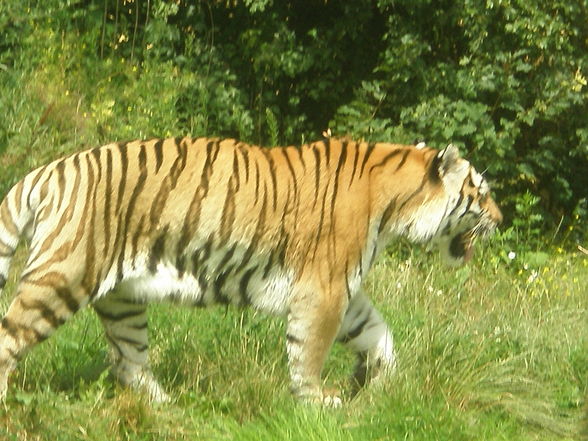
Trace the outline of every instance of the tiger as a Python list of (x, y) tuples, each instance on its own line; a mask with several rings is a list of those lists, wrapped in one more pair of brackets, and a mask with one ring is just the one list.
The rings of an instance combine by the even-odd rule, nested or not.
[(148, 354), (148, 303), (166, 301), (199, 307), (215, 304), (247, 306), (283, 317), (289, 377), (293, 396), (305, 402), (340, 406), (341, 395), (322, 387), (321, 371), (332, 344), (342, 342), (356, 355), (357, 363), (352, 379), (359, 388), (395, 369), (396, 357), (391, 331), (362, 288), (362, 283), (380, 252), (392, 241), (403, 237), (413, 242), (435, 244), (449, 264), (458, 265), (470, 260), (475, 238), (489, 235), (503, 219), (485, 178), (451, 144), (440, 151), (431, 147), (330, 138), (300, 146), (260, 147), (232, 139), (179, 137), (114, 143), (68, 155), (33, 170), (11, 188), (0, 206), (0, 289), (6, 285), (10, 262), (22, 237), (29, 247), (12, 300), (0, 324), (0, 397), (6, 397), (9, 376), (25, 353), (48, 337), (82, 308), (91, 305), (101, 321), (111, 352), (111, 373), (118, 383), (142, 391), (153, 403), (171, 400), (151, 370)]

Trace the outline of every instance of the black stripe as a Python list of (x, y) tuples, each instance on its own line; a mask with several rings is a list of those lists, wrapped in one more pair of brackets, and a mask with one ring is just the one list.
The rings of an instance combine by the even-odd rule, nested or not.
[(297, 337), (290, 333), (286, 333), (286, 339), (289, 344), (301, 345), (303, 342), (303, 340)]
[(441, 161), (442, 158), (438, 155), (440, 154), (435, 154), (432, 159), (428, 169), (428, 175), (431, 182), (436, 183), (440, 183), (441, 181), (440, 171), (439, 169)]
[(35, 301), (31, 304), (27, 304), (26, 302), (21, 300), (21, 304), (26, 308), (38, 311), (43, 319), (49, 323), (55, 329), (67, 321), (63, 318), (58, 318), (53, 310), (47, 305), (41, 301)]
[(324, 193), (322, 199), (322, 204), (320, 212), (319, 220), (319, 224), (315, 238), (315, 246), (313, 254), (313, 260), (315, 256), (316, 258), (316, 253), (318, 249), (320, 242), (320, 238), (322, 234), (322, 230), (324, 225), (326, 209), (326, 204), (328, 188), (326, 184)]
[(15, 323), (10, 319), (6, 317), (4, 317), (1, 322), (2, 327), (11, 337), (16, 338), (18, 333), (18, 325)]
[(468, 195), (467, 197), (467, 201), (464, 214), (462, 216), (466, 214), (469, 211), (474, 200), (474, 198), (472, 195)]
[(216, 269), (215, 273), (220, 273), (230, 261), (232, 258), (236, 250), (237, 246), (235, 242), (228, 250), (223, 257)]
[(200, 298), (198, 303), (200, 304), (204, 303), (204, 297), (206, 292), (208, 288), (208, 282), (206, 279), (207, 268), (206, 266), (202, 266), (199, 273), (198, 278), (198, 283), (200, 287), (201, 291), (201, 298)]
[(211, 166), (214, 163), (219, 153), (220, 149), (220, 140), (218, 139), (212, 139), (214, 140), (210, 140), (207, 144), (207, 160)]
[(127, 336), (116, 335), (112, 335), (110, 336), (120, 342), (123, 342), (132, 346), (139, 352), (143, 352), (147, 350), (148, 346), (142, 341), (137, 340), (129, 337)]
[(324, 148), (326, 161), (326, 167), (328, 167), (330, 163), (330, 151), (331, 153), (330, 144), (330, 139), (327, 139), (323, 141)]
[(113, 170), (112, 153), (111, 149), (106, 149), (106, 168), (105, 175), (106, 187), (104, 197), (104, 205), (103, 220), (105, 236), (104, 237), (104, 254), (106, 254), (108, 248), (108, 244), (111, 243), (111, 224), (112, 220), (110, 211), (111, 211), (112, 183), (113, 176), (112, 172)]
[(268, 162), (269, 170), (272, 184), (273, 202), (273, 208), (275, 212), (277, 205), (277, 196), (278, 192), (277, 183), (276, 169), (273, 157), (272, 158), (271, 152), (267, 149), (263, 148), (262, 151), (265, 157)]
[(107, 320), (115, 322), (128, 319), (134, 317), (138, 316), (145, 313), (145, 308), (123, 311), (105, 311), (105, 310), (95, 306), (95, 309), (99, 316)]
[(313, 153), (315, 158), (315, 196), (313, 204), (313, 209), (314, 209), (318, 200), (320, 181), (320, 153), (315, 144), (312, 148)]
[(239, 165), (237, 155), (237, 151), (235, 148), (234, 152), (233, 161), (233, 173), (231, 177), (236, 183), (235, 192), (238, 192), (240, 188), (240, 184)]
[(123, 266), (128, 233), (131, 226), (130, 223), (135, 209), (135, 205), (139, 196), (143, 189), (147, 178), (147, 171), (146, 166), (147, 158), (145, 145), (141, 143), (138, 158), (139, 172), (139, 176), (136, 183), (126, 208), (126, 213), (123, 227), (124, 227), (123, 239), (118, 261), (117, 280), (121, 280), (123, 275)]
[(101, 153), (102, 149), (100, 148), (95, 148), (91, 150), (91, 153), (95, 160), (98, 172), (98, 176), (97, 181), (100, 182), (102, 177), (102, 168), (100, 159), (101, 157)]
[(457, 202), (454, 207), (449, 214), (448, 218), (449, 217), (452, 217), (456, 211), (460, 206), (463, 200), (464, 195), (463, 192), (460, 192), (459, 195)]
[(138, 324), (126, 324), (126, 326), (130, 328), (138, 331), (145, 330), (148, 328), (148, 322), (146, 321)]
[(47, 165), (43, 166), (42, 167), (42, 168), (38, 170), (36, 175), (34, 177), (29, 189), (27, 197), (27, 207), (32, 210), (31, 199), (32, 195), (37, 184), (41, 178), (45, 171), (47, 167)]
[(245, 178), (246, 182), (249, 181), (249, 152), (247, 148), (242, 145), (238, 145), (238, 151), (239, 151), (243, 159), (245, 166)]
[(231, 260), (234, 254), (238, 244), (234, 244), (225, 254), (217, 267), (215, 271), (216, 277), (214, 281), (214, 292), (215, 300), (219, 303), (229, 303), (229, 299), (222, 294), (222, 289), (228, 277), (233, 269), (234, 265), (231, 265), (227, 270), (223, 271), (226, 266)]
[(235, 196), (236, 188), (235, 180), (233, 174), (229, 180), (225, 201), (222, 212), (221, 217), (221, 222), (220, 229), (219, 233), (221, 242), (225, 242), (229, 240), (232, 231), (235, 218)]
[(0, 289), (2, 289), (6, 284), (7, 280), (5, 276), (0, 274)]
[(349, 262), (350, 261), (346, 260), (345, 265), (345, 275), (346, 289), (347, 297), (348, 301), (350, 301), (352, 296), (351, 287), (350, 288), (349, 277)]
[[(88, 156), (86, 160), (88, 169), (88, 197), (92, 202), (91, 210), (85, 210), (84, 217), (80, 222), (85, 223), (85, 217), (87, 212), (90, 217), (88, 225), (88, 231), (87, 236), (90, 239), (86, 241), (86, 248), (85, 255), (86, 261), (84, 266), (85, 272), (82, 280), (82, 284), (86, 292), (91, 292), (96, 285), (97, 274), (95, 269), (97, 256), (96, 251), (96, 244), (95, 235), (97, 210), (96, 210), (98, 183), (101, 178), (101, 171), (100, 162), (95, 162), (98, 169), (98, 182), (94, 182), (94, 167), (91, 158)], [(97, 148), (91, 152), (99, 151)]]
[(179, 257), (184, 255), (186, 249), (190, 242), (191, 236), (191, 224), (189, 220), (190, 218), (190, 210), (185, 219), (184, 224), (182, 228), (180, 237), (177, 243), (176, 255)]
[(407, 203), (423, 190), (426, 182), (427, 182), (427, 178), (426, 174), (423, 178), (419, 187), (405, 199), (399, 207), (397, 212), (401, 212)]
[(297, 197), (298, 193), (298, 188), (296, 174), (289, 156), (287, 152), (287, 148), (281, 148), (280, 150), (286, 161), (289, 170), (291, 175), (293, 184), (295, 197)]
[(118, 354), (118, 356), (122, 358), (124, 356), (123, 352), (121, 348), (113, 338), (112, 339), (108, 333), (105, 333), (105, 335), (108, 341)]
[(63, 158), (56, 166), (56, 171), (58, 175), (57, 182), (58, 180), (58, 188), (59, 198), (56, 211), (60, 209), (65, 195), (65, 191), (66, 181), (64, 171), (65, 165), (65, 161)]
[(13, 188), (15, 192), (15, 198), (14, 196), (15, 204), (15, 211), (19, 213), (22, 211), (22, 201), (24, 189), (24, 181), (20, 180)]
[(154, 148), (156, 163), (155, 173), (158, 173), (162, 165), (163, 161), (163, 151), (162, 149), (163, 145), (163, 141), (164, 140), (160, 139), (155, 142), (153, 149)]
[(409, 155), (411, 150), (407, 148), (403, 154), (402, 158), (398, 165), (397, 164), (396, 171), (398, 171), (404, 165)]
[[(43, 342), (49, 338), (50, 334), (46, 334), (39, 331), (33, 328), (28, 329), (33, 332), (34, 336), (34, 342), (37, 343)], [(31, 342), (29, 341), (29, 343), (33, 343)], [(25, 336), (27, 335), (26, 333)]]
[(8, 203), (2, 203), (0, 206), (0, 225), (4, 223), (4, 227), (10, 235), (19, 236), (20, 234), (19, 228), (15, 221), (11, 211), (8, 207)]
[(255, 198), (254, 203), (257, 204), (259, 195), (260, 182), (260, 178), (259, 165), (256, 157), (254, 161), (255, 163), (255, 170), (256, 174), (255, 179)]
[(8, 352), (8, 353), (10, 357), (14, 359), (16, 362), (20, 361), (21, 357), (18, 353), (11, 349), (11, 348), (8, 347), (4, 349)]
[(373, 248), (372, 255), (369, 262), (369, 267), (367, 268), (371, 268), (377, 256), (377, 252), (378, 248), (376, 243)]
[(117, 144), (120, 156), (120, 161), (121, 169), (119, 179), (118, 195), (117, 200), (116, 207), (117, 213), (120, 209), (125, 192), (125, 187), (127, 179), (128, 165), (128, 160), (127, 143), (123, 144)]
[(339, 179), (342, 168), (346, 161), (347, 157), (347, 141), (343, 141), (341, 147), (341, 151), (339, 157), (338, 163), (336, 168), (334, 181), (333, 192), (331, 198), (331, 232), (334, 228), (335, 221), (334, 213), (336, 201), (339, 185)]
[[(387, 163), (389, 161), (398, 155), (402, 152), (402, 149), (397, 149), (387, 154), (379, 163), (375, 164), (370, 167), (370, 173), (376, 168), (385, 166)], [(400, 167), (397, 167), (397, 171), (398, 169)]]
[(139, 240), (143, 234), (143, 229), (145, 225), (145, 215), (143, 214), (140, 219), (136, 227), (133, 235), (131, 241), (131, 254), (133, 257), (133, 262), (139, 253), (137, 253), (139, 244)]
[(344, 336), (339, 340), (343, 342), (344, 343), (346, 343), (354, 339), (360, 335), (363, 331), (365, 326), (368, 322), (370, 318), (371, 314), (369, 312), (364, 319), (354, 328), (350, 331)]
[[(123, 224), (123, 220), (122, 216), (117, 216), (116, 221), (116, 226), (114, 230), (116, 233), (116, 237), (110, 242), (114, 246), (113, 251), (107, 265), (104, 265), (105, 268), (117, 268), (114, 266), (118, 259), (121, 249), (117, 249), (117, 245), (124, 242)], [(117, 278), (123, 275), (117, 272)], [(121, 280), (122, 279), (117, 279), (117, 282)]]
[(357, 167), (359, 155), (359, 145), (356, 143), (354, 143), (354, 148), (355, 152), (353, 166), (352, 174), (350, 179), (349, 182), (348, 188), (350, 188), (355, 178)]
[(209, 256), (211, 251), (212, 245), (212, 241), (210, 240), (205, 243), (205, 245), (194, 252), (191, 259), (192, 261), (192, 274), (195, 275), (199, 273), (201, 266), (205, 263)]
[(384, 211), (381, 218), (379, 227), (378, 228), (378, 234), (381, 234), (382, 232), (395, 210), (398, 197), (397, 195), (388, 205)]
[(185, 255), (181, 255), (176, 258), (176, 262), (175, 266), (178, 272), (178, 278), (182, 278), (185, 272), (186, 268), (186, 257)]
[(180, 138), (176, 138), (174, 139), (177, 151), (177, 156), (169, 172), (169, 176), (170, 184), (171, 189), (175, 189), (178, 179), (185, 167), (187, 162), (187, 148), (185, 143), (181, 143), (182, 139)]
[(151, 255), (150, 253), (148, 268), (151, 273), (155, 273), (157, 269), (157, 264), (160, 262), (165, 251), (165, 245), (167, 234), (167, 225), (161, 233), (157, 238), (154, 243), (151, 250)]
[(74, 314), (80, 307), (79, 302), (74, 298), (73, 294), (69, 288), (62, 288), (64, 287), (55, 289), (57, 295), (65, 304), (68, 309)]
[[(237, 273), (241, 272), (249, 263), (254, 253), (258, 240), (255, 233), (248, 247), (242, 257), (238, 266), (235, 270), (236, 274)], [(257, 232), (257, 227), (256, 230)]]
[[(215, 157), (213, 154), (213, 147), (215, 146), (214, 142), (210, 141), (207, 145), (206, 150), (206, 157), (203, 168), (201, 173), (200, 182), (200, 186), (208, 189), (209, 180), (212, 174), (214, 161), (215, 161)], [(216, 144), (217, 150), (218, 154), (218, 144)]]
[(268, 278), (270, 272), (274, 266), (274, 259), (275, 257), (273, 252), (270, 252), (267, 262), (264, 268), (262, 277), (264, 280)]
[(241, 305), (248, 305), (251, 301), (249, 296), (248, 287), (251, 278), (256, 271), (258, 267), (254, 266), (246, 271), (243, 275), (240, 280), (239, 287), (239, 292), (241, 300)]
[[(290, 238), (289, 234), (288, 234), (283, 231), (280, 236), (281, 237), (280, 241), (275, 249), (278, 256), (278, 263), (282, 269), (285, 265), (287, 247), (289, 243)], [(284, 227), (281, 228), (284, 230)]]
[(216, 303), (226, 304), (230, 303), (230, 299), (221, 292), (229, 276), (233, 272), (234, 265), (232, 265), (227, 268), (227, 270), (217, 275), (217, 276), (214, 282), (214, 295)]
[[(372, 143), (368, 144), (367, 149), (364, 155), (364, 156), (360, 170), (360, 178), (363, 176), (364, 170), (367, 162), (373, 151), (375, 147), (375, 144)], [(358, 148), (359, 150), (359, 145)]]
[[(84, 156), (86, 168), (85, 174), (87, 178), (86, 189), (86, 195), (81, 201), (84, 205), (81, 211), (82, 215), (77, 224), (78, 228), (73, 239), (73, 244), (78, 244), (85, 235), (86, 237), (86, 230), (87, 224), (86, 219), (93, 214), (92, 213), (88, 206), (93, 202), (92, 192), (95, 192), (94, 181), (94, 171), (90, 157), (88, 155)], [(86, 256), (87, 259), (90, 256)]]
[(267, 198), (265, 194), (264, 196), (259, 216), (257, 220), (257, 224), (252, 238), (247, 249), (242, 257), (241, 262), (239, 266), (236, 270), (237, 273), (244, 269), (249, 262), (257, 248), (257, 246), (265, 228), (266, 212)]

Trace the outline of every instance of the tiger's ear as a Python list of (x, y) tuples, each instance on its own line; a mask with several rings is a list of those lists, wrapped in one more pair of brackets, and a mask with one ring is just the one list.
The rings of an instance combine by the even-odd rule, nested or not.
[(461, 159), (458, 148), (452, 144), (449, 144), (446, 148), (438, 152), (436, 156), (432, 162), (430, 171), (432, 178), (447, 182), (452, 180), (452, 178), (461, 175), (461, 171), (467, 168), (468, 162)]
[(438, 168), (439, 176), (442, 177), (446, 175), (453, 169), (458, 165), (460, 157), (458, 148), (452, 144), (449, 144), (446, 148), (442, 150), (437, 154), (438, 162)]

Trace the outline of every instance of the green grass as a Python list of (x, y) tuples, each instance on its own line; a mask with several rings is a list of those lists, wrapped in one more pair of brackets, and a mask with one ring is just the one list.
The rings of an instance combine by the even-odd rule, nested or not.
[[(437, 258), (402, 249), (378, 262), (365, 286), (394, 331), (399, 361), (397, 372), (381, 384), (366, 389), (339, 409), (325, 409), (298, 404), (289, 395), (282, 321), (250, 311), (224, 307), (196, 310), (168, 305), (154, 305), (150, 311), (153, 370), (175, 400), (172, 404), (153, 406), (135, 392), (119, 388), (108, 376), (106, 345), (94, 312), (86, 309), (57, 332), (55, 336), (32, 351), (12, 377), (7, 401), (0, 409), (0, 440), (179, 440), (183, 439), (258, 440), (528, 440), (579, 439), (584, 401), (588, 386), (588, 258), (572, 252), (555, 253), (539, 267), (525, 268), (524, 258), (511, 261), (497, 257), (505, 253), (496, 244), (480, 252), (472, 265), (454, 270), (442, 266)], [(327, 383), (344, 388), (354, 360), (344, 348), (336, 346), (323, 373)], [(6, 304), (12, 291), (9, 285), (1, 301)]]

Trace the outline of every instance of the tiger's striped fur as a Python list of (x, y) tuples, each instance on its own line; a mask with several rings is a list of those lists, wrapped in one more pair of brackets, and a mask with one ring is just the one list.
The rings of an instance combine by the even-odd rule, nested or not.
[(331, 139), (299, 147), (261, 148), (232, 140), (177, 138), (112, 144), (71, 155), (34, 170), (12, 188), (0, 206), (0, 287), (5, 284), (11, 258), (21, 235), (29, 240), (29, 255), (16, 290), (16, 294), (0, 326), (0, 397), (6, 394), (8, 376), (28, 349), (47, 338), (83, 306), (91, 304), (101, 318), (114, 355), (114, 375), (124, 384), (145, 388), (153, 400), (167, 400), (167, 396), (148, 370), (147, 302), (167, 300), (198, 306), (219, 303), (252, 306), (287, 318), (286, 342), (293, 393), (306, 400), (330, 400), (323, 395), (319, 376), (327, 353), (335, 340), (345, 342), (361, 359), (355, 376), (360, 384), (373, 374), (369, 367), (389, 368), (395, 364), (392, 337), (384, 321), (361, 290), (361, 283), (381, 249), (394, 237), (403, 236), (417, 242), (437, 241), (449, 260), (460, 262), (469, 258), (472, 238), (490, 231), (502, 218), (483, 178), (450, 146), (444, 150), (382, 143), (371, 144)]

